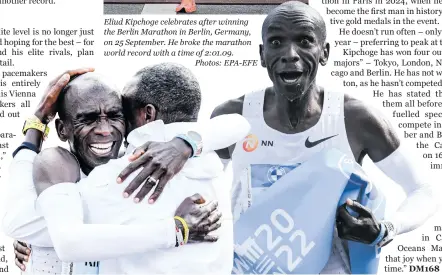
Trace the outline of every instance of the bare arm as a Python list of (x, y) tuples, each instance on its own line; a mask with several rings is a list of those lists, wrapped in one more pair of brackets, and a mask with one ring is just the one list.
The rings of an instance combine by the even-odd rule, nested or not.
[(74, 155), (64, 148), (58, 147), (46, 149), (39, 153), (35, 159), (33, 169), (33, 178), (35, 187), (38, 195), (51, 186), (61, 183), (69, 182), (74, 183), (80, 180), (80, 167)]
[(398, 148), (400, 144), (400, 140), (390, 124), (378, 111), (371, 108), (359, 100), (346, 96), (344, 109), (346, 130), (350, 145), (356, 160), (361, 164), (364, 157), (368, 155), (373, 162), (377, 162), (385, 158)]
[[(410, 148), (405, 149), (400, 146), (399, 138), (387, 120), (383, 118), (381, 114), (375, 110), (371, 109), (360, 101), (352, 99), (346, 102), (345, 110), (346, 114), (346, 124), (349, 137), (352, 145), (352, 149), (355, 154), (359, 153), (360, 161), (364, 155), (368, 155), (373, 161), (385, 174), (402, 187), (407, 196), (394, 215), (389, 219), (393, 224), (397, 234), (408, 232), (422, 225), (436, 210), (436, 204), (430, 183), (423, 182), (423, 176), (411, 158), (408, 154)], [(357, 123), (359, 127), (354, 126)]]

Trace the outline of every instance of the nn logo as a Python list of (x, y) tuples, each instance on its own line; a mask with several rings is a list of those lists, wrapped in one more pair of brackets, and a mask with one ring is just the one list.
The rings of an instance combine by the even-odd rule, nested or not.
[(259, 143), (264, 147), (272, 147), (273, 145), (273, 141), (263, 140), (259, 141), (259, 140), (256, 135), (252, 134), (249, 134), (245, 139), (243, 143), (243, 150), (247, 152), (251, 152), (257, 149)]

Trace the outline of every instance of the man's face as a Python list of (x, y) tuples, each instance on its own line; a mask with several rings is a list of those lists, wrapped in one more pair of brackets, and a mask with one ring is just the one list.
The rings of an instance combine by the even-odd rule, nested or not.
[(317, 18), (308, 12), (307, 8), (298, 10), (281, 10), (272, 16), (267, 27), (263, 29), (263, 44), (261, 47), (261, 60), (263, 65), (267, 68), (269, 76), (273, 83), (276, 92), (282, 95), (291, 101), (301, 98), (309, 89), (315, 80), (319, 62), (325, 64), (328, 54), (328, 47), (323, 40), (322, 33), (320, 28), (317, 23)]
[(69, 109), (67, 113), (67, 117), (65, 122), (71, 149), (77, 156), (83, 166), (92, 169), (99, 165), (107, 163), (110, 159), (118, 157), (118, 153), (125, 133), (125, 123), (122, 108), (122, 103), (117, 91), (103, 83), (98, 82), (95, 80), (82, 80), (71, 88), (66, 100)]

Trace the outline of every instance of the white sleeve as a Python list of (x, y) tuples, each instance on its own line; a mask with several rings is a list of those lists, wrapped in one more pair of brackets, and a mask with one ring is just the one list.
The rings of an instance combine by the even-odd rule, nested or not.
[(53, 186), (47, 189), (38, 197), (37, 204), (37, 210), (41, 212), (46, 219), (49, 232), (55, 249), (59, 258), (63, 261), (75, 262), (93, 260), (98, 261), (133, 254), (142, 253), (152, 249), (169, 248), (174, 248), (176, 242), (175, 227), (175, 223), (173, 218), (157, 221), (144, 225), (89, 224), (84, 224), (83, 219), (83, 205), (79, 191), (75, 183), (62, 183)]
[(24, 242), (43, 247), (52, 247), (52, 243), (46, 228), (46, 222), (42, 216), (37, 214), (35, 210), (35, 203), (37, 198), (37, 194), (33, 183), (32, 172), (34, 159), (37, 154), (33, 151), (26, 149), (21, 149), (15, 156), (11, 164), (9, 171), (9, 178), (7, 190), (7, 198), (5, 208), (5, 212), (2, 221), (2, 229), (7, 236)]
[(386, 158), (376, 163), (375, 163), (385, 174), (402, 187), (406, 194), (406, 198), (389, 221), (393, 223), (397, 234), (405, 233), (415, 229), (425, 223), (425, 221), (435, 213), (437, 209), (437, 204), (432, 191), (431, 185), (422, 181), (423, 175), (418, 174), (418, 170), (412, 162), (406, 155), (402, 148), (400, 147)]
[(251, 127), (247, 120), (242, 116), (238, 114), (227, 114), (218, 116), (211, 119), (205, 123), (197, 123), (198, 131), (201, 135), (203, 142), (203, 151), (207, 152), (221, 149), (226, 148), (240, 141), (245, 138), (250, 131)]

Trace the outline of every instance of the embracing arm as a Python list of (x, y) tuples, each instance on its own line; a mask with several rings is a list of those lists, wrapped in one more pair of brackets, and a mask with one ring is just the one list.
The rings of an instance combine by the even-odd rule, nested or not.
[[(215, 108), (215, 109), (212, 113), (211, 118), (213, 119), (220, 116), (228, 114), (233, 114), (242, 115), (242, 111), (244, 99), (244, 96), (233, 100), (230, 100), (222, 104)], [(224, 168), (226, 168), (231, 158), (231, 154), (235, 147), (235, 143), (234, 143), (219, 149), (216, 152), (224, 164)], [(250, 126), (249, 124), (247, 135), (250, 130)]]
[(363, 131), (359, 131), (363, 146), (365, 153), (372, 159), (376, 166), (395, 182), (400, 185), (405, 192), (407, 196), (398, 209), (389, 221), (392, 223), (397, 234), (405, 233), (415, 229), (420, 226), (431, 216), (435, 213), (437, 206), (430, 184), (422, 180), (423, 176), (413, 163), (411, 156), (407, 155), (407, 150), (401, 146), (398, 137), (390, 125), (381, 115), (365, 106), (361, 102), (355, 101), (353, 107), (355, 116), (359, 116)]
[(250, 125), (246, 119), (242, 116), (238, 114), (228, 114), (224, 115), (221, 115), (213, 118), (208, 121), (207, 124), (203, 124), (201, 128), (201, 134), (204, 144), (203, 151), (213, 151), (223, 149), (235, 144), (240, 141), (244, 139), (250, 131)]
[[(124, 192), (128, 198), (133, 192), (138, 189), (141, 184), (147, 180), (149, 176), (159, 181), (149, 199), (149, 203), (154, 203), (162, 193), (165, 186), (171, 178), (179, 172), (191, 155), (192, 150), (190, 145), (181, 138), (176, 137), (168, 142), (148, 142), (137, 148), (133, 155), (128, 158), (132, 161), (119, 175), (117, 180), (120, 184), (132, 173), (140, 167), (144, 167), (141, 173), (138, 174), (127, 187)], [(203, 153), (216, 150), (226, 168), (230, 156), (226, 157), (224, 152), (229, 152), (229, 146), (234, 147), (236, 143), (245, 138), (250, 130), (250, 125), (246, 119), (239, 114), (234, 112), (227, 112), (223, 114), (212, 115), (212, 119), (208, 121), (195, 123), (193, 130), (201, 134), (203, 145)], [(135, 195), (135, 199), (138, 203), (148, 194), (155, 185), (145, 183), (140, 191)]]
[[(37, 203), (38, 210), (42, 213), (46, 221), (49, 233), (58, 256), (64, 261), (73, 261), (102, 260), (135, 254), (157, 249), (174, 248), (177, 242), (176, 227), (181, 227), (173, 217), (153, 221), (148, 224), (127, 225), (109, 224), (84, 224), (83, 202), (77, 184), (72, 183), (79, 178), (79, 166), (73, 155), (61, 148), (52, 148), (44, 151), (37, 156), (34, 165), (34, 180), (39, 196)], [(197, 196), (186, 199), (178, 208), (175, 215), (182, 217), (187, 223), (191, 240), (196, 232), (201, 233), (196, 237), (196, 241), (205, 241), (212, 242), (218, 239), (205, 235), (216, 229), (219, 224), (216, 209), (217, 205), (213, 203), (201, 206), (201, 197)], [(115, 169), (108, 164), (98, 167), (103, 173), (101, 179), (111, 182), (113, 173), (106, 173), (106, 169)], [(85, 186), (89, 185), (88, 177), (79, 182)], [(204, 239), (197, 239), (203, 235)]]
[(150, 249), (173, 247), (175, 243), (175, 223), (173, 219), (156, 222), (149, 225), (84, 224), (83, 217), (83, 203), (75, 182), (80, 178), (80, 169), (74, 156), (65, 149), (59, 147), (44, 150), (36, 157), (34, 165), (34, 181), (39, 197), (37, 201), (38, 210), (43, 214), (55, 249), (61, 260), (68, 261), (103, 260), (146, 251)]

